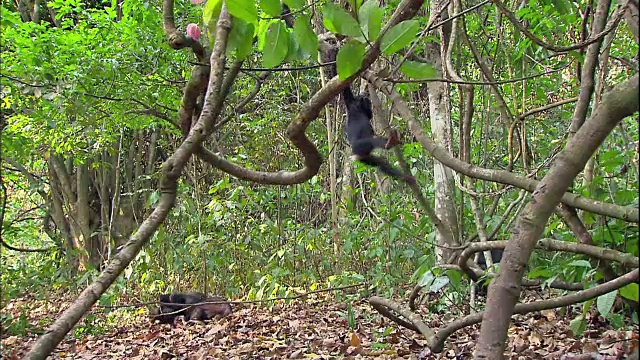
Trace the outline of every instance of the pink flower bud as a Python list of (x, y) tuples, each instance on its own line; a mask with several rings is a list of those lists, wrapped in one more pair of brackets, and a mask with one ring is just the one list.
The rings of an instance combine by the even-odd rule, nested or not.
[(186, 30), (187, 35), (188, 35), (196, 41), (198, 41), (201, 35), (201, 30), (200, 30), (198, 25), (194, 23), (191, 23), (187, 25)]
[(204, 3), (205, 0), (191, 0), (191, 3), (194, 5), (198, 5)]

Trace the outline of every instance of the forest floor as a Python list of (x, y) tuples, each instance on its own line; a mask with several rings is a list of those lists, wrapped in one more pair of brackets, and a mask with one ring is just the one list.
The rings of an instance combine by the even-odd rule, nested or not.
[[(133, 309), (119, 308), (108, 313), (96, 305), (92, 314), (84, 318), (51, 355), (55, 359), (199, 359), (459, 359), (471, 359), (479, 334), (479, 324), (460, 330), (447, 339), (443, 353), (434, 354), (426, 346), (426, 340), (422, 335), (403, 328), (382, 317), (364, 300), (349, 300), (344, 297), (337, 302), (333, 296), (320, 295), (285, 303), (276, 303), (271, 306), (242, 304), (234, 307), (234, 312), (226, 318), (205, 323), (185, 323), (180, 321), (177, 326), (150, 324), (144, 306)], [(509, 330), (508, 359), (620, 359), (631, 358), (628, 354), (638, 350), (638, 330), (615, 329), (598, 315), (588, 314), (586, 318), (586, 332), (574, 338), (568, 324), (574, 316), (564, 316), (554, 309), (527, 315), (516, 315)], [(57, 303), (24, 299), (14, 299), (1, 310), (4, 330), (1, 339), (0, 358), (13, 360), (22, 358), (35, 341), (37, 329), (45, 329), (70, 302), (58, 299)], [(424, 306), (420, 313), (428, 326), (435, 330), (457, 319), (447, 311), (429, 314)], [(25, 335), (7, 335), (7, 318), (13, 318), (13, 330), (17, 321), (24, 323)], [(347, 304), (351, 304), (352, 326), (349, 326)]]

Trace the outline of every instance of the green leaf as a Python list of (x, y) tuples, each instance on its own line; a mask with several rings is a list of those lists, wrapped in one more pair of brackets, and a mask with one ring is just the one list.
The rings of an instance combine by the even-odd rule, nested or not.
[(260, 8), (267, 14), (273, 17), (281, 16), (282, 10), (281, 4), (279, 0), (260, 0)]
[(582, 334), (586, 329), (586, 323), (585, 319), (583, 315), (579, 315), (579, 316), (575, 318), (570, 321), (570, 328), (574, 336), (578, 336)]
[(261, 20), (258, 25), (257, 33), (258, 41), (258, 49), (259, 51), (263, 51), (265, 44), (266, 34), (271, 24), (272, 24), (279, 21), (276, 20)]
[(310, 20), (309, 16), (303, 14), (298, 17), (294, 25), (293, 32), (294, 37), (302, 50), (306, 55), (313, 56), (317, 55), (318, 47), (318, 39), (310, 24)]
[(203, 18), (204, 22), (208, 27), (210, 29), (215, 29), (217, 21), (219, 17), (221, 9), (222, 0), (208, 0), (205, 5), (203, 12)]
[(358, 15), (359, 20), (362, 28), (362, 32), (368, 37), (369, 41), (373, 42), (377, 39), (381, 29), (382, 24), (382, 20), (383, 10), (379, 6), (377, 2), (372, 0), (368, 0), (363, 6), (359, 8)]
[(265, 67), (270, 68), (280, 65), (287, 56), (289, 45), (289, 39), (286, 27), (280, 20), (272, 24), (267, 31), (265, 41), (265, 45), (263, 59), (263, 63)]
[(552, 271), (545, 266), (541, 266), (535, 268), (530, 271), (529, 272), (527, 276), (532, 279), (539, 278), (547, 278), (552, 276), (553, 275), (553, 271)]
[(414, 79), (420, 79), (418, 80), (427, 79), (432, 79), (437, 77), (437, 73), (435, 68), (430, 64), (422, 62), (411, 61), (407, 61), (401, 66), (400, 71), (408, 77)]
[(381, 49), (384, 54), (389, 55), (393, 54), (412, 42), (415, 39), (419, 29), (419, 21), (415, 20), (407, 20), (396, 25), (387, 32), (383, 37), (381, 43)]
[(617, 295), (618, 291), (616, 290), (603, 295), (598, 297), (596, 302), (596, 306), (599, 312), (603, 317), (607, 318), (612, 308)]
[(323, 23), (328, 30), (336, 34), (340, 34), (355, 37), (361, 36), (360, 26), (356, 20), (346, 11), (333, 3), (326, 3), (323, 9)]
[(542, 290), (548, 289), (551, 285), (558, 277), (557, 273), (556, 275), (551, 276), (547, 279), (542, 282)]
[(284, 2), (290, 9), (295, 10), (299, 9), (305, 6), (306, 5), (305, 0), (284, 0)]
[(439, 276), (434, 279), (434, 280), (429, 289), (429, 291), (433, 293), (437, 293), (440, 290), (449, 284), (449, 278), (446, 276)]
[(344, 80), (354, 74), (360, 69), (365, 52), (365, 45), (355, 40), (350, 40), (341, 47), (337, 55), (337, 71), (340, 79)]
[(254, 33), (254, 26), (238, 18), (234, 19), (234, 23), (229, 35), (227, 50), (227, 53), (236, 52), (237, 60), (243, 60), (251, 53)]
[(450, 283), (455, 287), (459, 287), (462, 281), (462, 275), (460, 271), (449, 269), (450, 270), (446, 270), (446, 275), (449, 279)]
[(363, 0), (347, 0), (347, 2), (350, 6), (352, 10), (353, 9), (358, 10), (362, 4)]
[(573, 50), (568, 52), (568, 55), (572, 57), (577, 61), (582, 63), (584, 60), (584, 55), (577, 51)]
[(564, 15), (569, 14), (571, 11), (571, 5), (565, 0), (552, 0), (553, 7), (559, 14)]
[(3, 28), (11, 26), (17, 24), (19, 25), (23, 23), (17, 14), (17, 13), (10, 11), (3, 6), (2, 9), (2, 17), (0, 20)]
[(583, 313), (588, 313), (590, 308), (594, 301), (594, 299), (590, 299), (586, 301), (582, 304)]
[(591, 268), (591, 264), (586, 260), (576, 260), (569, 263), (569, 266)]
[[(300, 49), (300, 47), (298, 43), (295, 38), (290, 38), (288, 42), (288, 53), (284, 61), (288, 63), (300, 60), (304, 59), (304, 55)], [(287, 24), (283, 25), (286, 30), (286, 25)]]
[(636, 283), (631, 283), (619, 289), (620, 296), (625, 298), (631, 300), (638, 302), (639, 300), (639, 285)]
[(230, 14), (237, 18), (241, 19), (249, 23), (256, 23), (258, 20), (258, 13), (255, 1), (241, 0), (226, 0), (227, 7)]
[(434, 274), (430, 271), (426, 271), (423, 275), (419, 280), (417, 283), (418, 286), (423, 287), (431, 286), (431, 285), (435, 279), (435, 278)]

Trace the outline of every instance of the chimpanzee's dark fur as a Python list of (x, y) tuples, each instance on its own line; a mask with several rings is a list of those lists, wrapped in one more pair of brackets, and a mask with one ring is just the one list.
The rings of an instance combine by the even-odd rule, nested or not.
[(222, 318), (232, 313), (232, 309), (226, 298), (215, 296), (206, 299), (207, 302), (219, 302), (217, 303), (208, 303), (194, 306), (186, 310), (185, 315), (185, 320), (201, 320), (199, 321)]
[[(224, 317), (228, 315), (232, 312), (232, 308), (225, 298), (216, 296), (208, 297), (204, 294), (199, 292), (187, 292), (183, 293), (163, 294), (159, 295), (159, 306), (150, 310), (150, 317), (151, 321), (158, 321), (163, 324), (170, 324), (175, 325), (176, 319), (180, 316), (184, 316), (186, 321), (193, 320), (207, 320)], [(211, 304), (198, 304), (204, 302), (219, 302)]]

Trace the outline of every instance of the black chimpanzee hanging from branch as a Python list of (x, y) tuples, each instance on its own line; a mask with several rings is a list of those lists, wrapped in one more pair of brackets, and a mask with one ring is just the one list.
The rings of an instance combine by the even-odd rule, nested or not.
[(377, 148), (384, 149), (390, 149), (399, 144), (399, 133), (394, 129), (390, 134), (388, 138), (376, 136), (375, 135), (371, 122), (373, 115), (371, 102), (366, 96), (362, 95), (354, 96), (349, 85), (343, 90), (342, 94), (347, 110), (347, 120), (346, 127), (347, 137), (352, 149), (353, 155), (355, 159), (365, 164), (377, 167), (383, 172), (388, 175), (412, 184), (416, 182), (413, 176), (404, 174), (399, 170), (392, 166), (383, 158), (373, 155), (372, 151)]
[[(413, 176), (403, 173), (388, 163), (385, 159), (371, 154), (376, 148), (385, 149), (390, 149), (399, 144), (399, 135), (397, 131), (392, 131), (388, 138), (375, 136), (371, 121), (373, 117), (372, 105), (368, 97), (361, 95), (355, 96), (352, 91), (351, 86), (347, 86), (341, 93), (347, 110), (347, 119), (346, 128), (347, 138), (352, 148), (353, 158), (365, 164), (379, 168), (382, 172), (396, 179), (402, 180), (410, 184), (415, 184), (416, 180)], [(337, 68), (336, 61), (338, 50), (338, 39), (331, 33), (319, 35), (319, 48), (321, 61), (329, 66), (328, 79), (337, 75)]]

